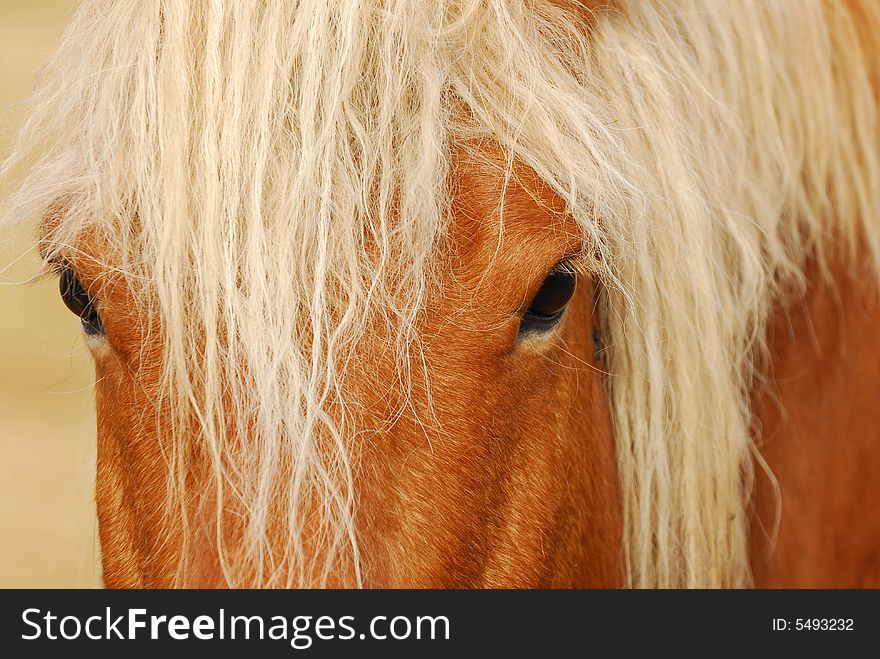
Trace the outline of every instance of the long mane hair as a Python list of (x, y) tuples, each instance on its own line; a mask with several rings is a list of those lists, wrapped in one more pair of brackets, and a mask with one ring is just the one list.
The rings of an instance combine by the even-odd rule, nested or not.
[[(230, 585), (322, 585), (340, 570), (361, 583), (354, 519), (355, 431), (341, 382), (369, 322), (385, 322), (397, 338), (399, 381), (405, 393), (422, 374), (417, 316), (440, 267), (432, 256), (448, 222), (450, 149), (474, 139), (493, 141), (513, 160), (525, 163), (556, 191), (580, 226), (603, 288), (602, 314), (610, 344), (608, 381), (619, 465), (627, 575), (634, 586), (740, 586), (749, 584), (746, 523), (752, 477), (749, 396), (770, 307), (804, 290), (807, 258), (824, 263), (829, 240), (880, 262), (880, 130), (878, 124), (880, 9), (875, 2), (607, 2), (593, 11), (577, 2), (534, 0), (387, 0), (222, 2), (85, 0), (40, 79), (29, 119), (2, 173), (17, 180), (17, 191), (4, 207), (3, 222), (54, 216), (50, 252), (76, 247), (85, 231), (104, 237), (107, 267), (129, 279), (164, 353), (164, 385), (154, 396), (175, 420), (163, 441), (169, 467), (168, 515), (189, 535), (200, 505), (241, 511), (241, 529), (215, 531), (223, 572)], [(187, 461), (195, 451), (208, 456), (212, 486), (203, 494), (186, 493)], [(304, 539), (306, 524), (321, 534)]]

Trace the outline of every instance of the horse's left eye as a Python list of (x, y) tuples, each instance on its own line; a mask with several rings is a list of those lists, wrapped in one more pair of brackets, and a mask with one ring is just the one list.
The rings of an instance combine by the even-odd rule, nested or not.
[(70, 267), (65, 267), (61, 270), (59, 286), (62, 299), (69, 310), (81, 318), (84, 333), (94, 336), (103, 334), (104, 330), (102, 322), (92, 300)]
[(529, 307), (522, 316), (519, 332), (519, 336), (550, 331), (559, 323), (574, 293), (576, 284), (576, 273), (565, 264), (559, 264), (551, 271), (532, 300)]

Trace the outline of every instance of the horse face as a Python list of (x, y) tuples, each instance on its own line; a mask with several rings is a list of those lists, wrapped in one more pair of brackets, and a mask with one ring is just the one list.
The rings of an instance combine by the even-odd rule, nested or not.
[[(507, 181), (500, 160), (460, 152), (452, 169), (452, 222), (437, 250), (443, 274), (429, 292), (419, 321), (420, 359), (425, 368), (405, 396), (400, 387), (391, 337), (378, 330), (362, 340), (342, 382), (354, 459), (355, 526), (363, 585), (380, 587), (565, 586), (609, 586), (620, 582), (620, 523), (613, 450), (601, 359), (595, 345), (597, 294), (588, 273), (573, 274), (582, 260), (580, 233), (558, 197), (527, 168), (519, 166)], [(98, 427), (97, 499), (105, 583), (112, 586), (224, 585), (216, 534), (222, 525), (227, 549), (245, 541), (237, 520), (248, 511), (216, 507), (216, 501), (198, 496), (209, 486), (210, 468), (205, 449), (185, 445), (185, 474), (175, 473), (162, 437), (171, 433), (171, 411), (161, 396), (164, 350), (155, 338), (157, 319), (147, 316), (129, 282), (106, 268), (105, 242), (86, 235), (82, 249), (63, 258), (62, 295), (71, 310), (82, 316), (86, 338), (95, 360)], [(165, 503), (172, 479), (183, 479), (184, 502), (190, 501), (187, 534)], [(354, 574), (342, 567), (329, 584), (351, 585)], [(182, 582), (178, 568), (182, 563), (188, 567)]]
[[(557, 321), (537, 326), (531, 312), (551, 311), (567, 283), (554, 282), (559, 266), (581, 250), (580, 234), (558, 198), (531, 172), (521, 167), (505, 191), (501, 164), (459, 154), (453, 181), (453, 222), (438, 256), (444, 264), (442, 280), (427, 301), (421, 333), (430, 385), (431, 406), (424, 390), (415, 392), (414, 405), (365, 446), (359, 489), (360, 529), (368, 585), (462, 587), (610, 585), (619, 582), (620, 528), (613, 449), (601, 357), (597, 357), (593, 341), (595, 289), (589, 276), (579, 276), (574, 294)], [(383, 427), (396, 405), (389, 363), (366, 367), (354, 389), (371, 411), (366, 426)], [(374, 373), (384, 373), (381, 387), (376, 387)], [(504, 195), (503, 231), (498, 204)]]

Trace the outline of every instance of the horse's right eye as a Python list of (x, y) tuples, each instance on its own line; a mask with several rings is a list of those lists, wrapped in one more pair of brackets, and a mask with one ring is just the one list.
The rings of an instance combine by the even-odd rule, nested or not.
[(103, 324), (92, 300), (70, 267), (65, 266), (61, 271), (59, 286), (62, 299), (67, 308), (81, 319), (83, 330), (86, 334), (93, 336), (104, 334)]

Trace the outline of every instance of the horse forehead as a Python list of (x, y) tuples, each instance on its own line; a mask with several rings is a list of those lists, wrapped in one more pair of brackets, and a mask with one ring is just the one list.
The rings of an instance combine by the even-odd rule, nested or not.
[(450, 231), (455, 257), (463, 266), (484, 267), (488, 261), (511, 269), (522, 263), (525, 267), (542, 269), (581, 250), (583, 243), (583, 235), (576, 221), (567, 211), (564, 200), (529, 167), (516, 159), (508, 168), (507, 160), (498, 153), (459, 150), (453, 154), (452, 183), (452, 226)]

